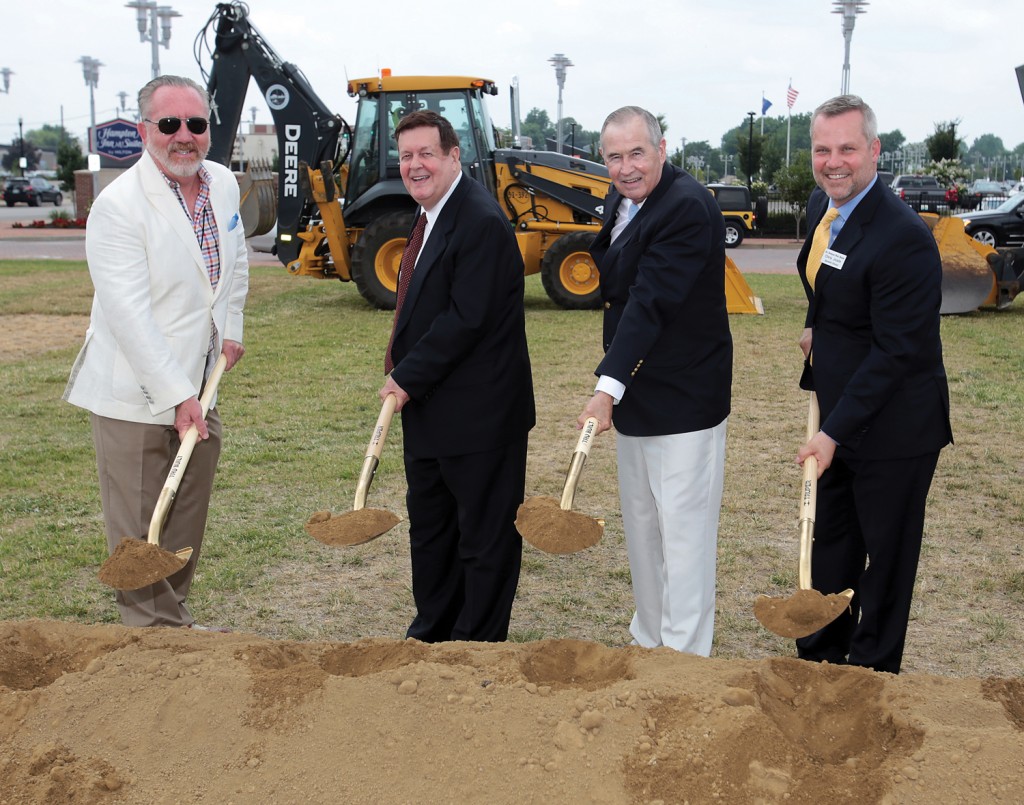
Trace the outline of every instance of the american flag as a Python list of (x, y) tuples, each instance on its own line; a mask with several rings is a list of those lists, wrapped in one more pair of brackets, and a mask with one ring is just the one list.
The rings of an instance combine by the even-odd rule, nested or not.
[(798, 96), (798, 91), (793, 88), (790, 83), (787, 90), (787, 104), (788, 108), (792, 108)]

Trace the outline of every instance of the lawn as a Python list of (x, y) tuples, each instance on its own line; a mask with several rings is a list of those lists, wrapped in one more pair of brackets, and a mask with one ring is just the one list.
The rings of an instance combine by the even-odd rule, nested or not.
[[(396, 512), (403, 522), (379, 540), (354, 548), (330, 548), (312, 540), (301, 527), (312, 511), (350, 509), (362, 457), (379, 409), (377, 394), (392, 314), (369, 309), (351, 284), (294, 278), (278, 267), (256, 267), (247, 309), (246, 358), (221, 383), (220, 405), (226, 436), (203, 553), (190, 601), (199, 619), (282, 639), (349, 641), (368, 636), (401, 637), (412, 615), (399, 421), (392, 428), (367, 505)], [(1019, 675), (1024, 597), (1022, 447), (1024, 299), (1007, 309), (942, 319), (956, 445), (943, 452), (933, 486), (904, 669), (956, 676)], [(87, 415), (59, 400), (89, 315), (91, 285), (83, 263), (54, 261), (0, 261), (0, 322), (6, 343), (0, 350), (0, 449), (0, 619), (52, 618), (84, 622), (116, 622), (112, 593), (95, 578), (106, 551)], [(784, 595), (796, 589), (798, 469), (793, 461), (806, 418), (807, 396), (796, 387), (802, 360), (796, 344), (805, 308), (796, 276), (751, 274), (746, 279), (765, 304), (765, 316), (731, 316), (736, 358), (720, 538), (715, 656), (752, 658), (793, 653), (792, 644), (763, 630), (753, 617), (752, 604), (758, 594)], [(597, 546), (572, 556), (551, 556), (526, 546), (523, 573), (512, 621), (512, 640), (576, 636), (613, 646), (627, 643), (632, 598), (616, 494), (614, 434), (597, 438), (576, 495), (575, 509), (606, 520), (605, 536)], [(576, 437), (574, 421), (591, 391), (599, 346), (600, 312), (565, 312), (553, 306), (536, 276), (528, 277), (525, 301), (539, 422), (532, 434), (526, 494), (558, 496)]]

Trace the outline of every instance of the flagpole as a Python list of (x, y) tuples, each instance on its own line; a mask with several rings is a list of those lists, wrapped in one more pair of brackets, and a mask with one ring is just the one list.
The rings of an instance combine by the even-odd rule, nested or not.
[(763, 139), (764, 133), (764, 116), (765, 110), (764, 99), (764, 91), (762, 91), (762, 108), (760, 126), (760, 135)]
[(790, 77), (787, 92), (787, 127), (786, 150), (786, 166), (789, 167), (790, 163), (790, 144), (791, 122), (791, 116), (792, 102), (790, 99), (790, 92), (792, 88), (792, 80)]

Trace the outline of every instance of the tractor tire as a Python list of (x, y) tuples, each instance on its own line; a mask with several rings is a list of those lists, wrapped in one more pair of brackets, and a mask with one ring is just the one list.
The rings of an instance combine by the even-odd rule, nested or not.
[(744, 228), (743, 224), (731, 219), (725, 219), (725, 244), (726, 248), (736, 248), (742, 243), (744, 235)]
[(588, 250), (596, 235), (588, 232), (575, 232), (561, 236), (546, 252), (541, 263), (541, 277), (543, 286), (550, 299), (563, 308), (573, 310), (591, 310), (601, 307), (598, 268)]
[(352, 254), (351, 277), (365, 300), (378, 309), (393, 310), (396, 306), (398, 274), (402, 256), (413, 222), (413, 213), (396, 212), (384, 215), (369, 224), (353, 247)]

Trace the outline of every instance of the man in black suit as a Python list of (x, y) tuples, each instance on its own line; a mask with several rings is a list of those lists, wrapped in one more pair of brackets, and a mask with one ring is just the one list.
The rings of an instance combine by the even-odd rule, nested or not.
[(797, 259), (809, 306), (800, 345), (807, 360), (801, 386), (816, 390), (821, 410), (821, 430), (798, 450), (798, 462), (815, 455), (820, 476), (812, 565), (814, 588), (827, 594), (853, 589), (852, 610), (813, 635), (796, 641), (799, 655), (804, 659), (858, 665), (898, 674), (901, 663), (923, 531), (926, 498), (941, 448), (952, 442), (948, 390), (940, 343), (941, 261), (934, 238), (918, 215), (877, 180), (876, 167), (880, 149), (875, 114), (858, 96), (846, 95), (831, 99), (816, 109), (811, 124), (813, 174), (818, 185), (808, 204), (808, 223), (815, 228), (832, 207), (839, 211), (826, 236), (829, 244), (818, 266), (808, 264), (814, 228)]
[(601, 150), (614, 186), (605, 201), (605, 223), (590, 249), (599, 269), (605, 310), (603, 328), (605, 356), (597, 368), (598, 383), (577, 424), (597, 416), (599, 433), (615, 424), (622, 515), (636, 607), (630, 628), (635, 643), (647, 647), (665, 646), (707, 656), (713, 640), (717, 532), (723, 487), (726, 423), (730, 409), (732, 350), (725, 295), (724, 221), (713, 196), (687, 173), (666, 162), (666, 147), (657, 118), (639, 107), (624, 107), (608, 116), (601, 131)]
[(536, 421), (531, 372), (525, 333), (523, 262), (510, 224), (494, 200), (480, 184), (462, 175), (458, 139), (448, 120), (426, 109), (406, 115), (396, 128), (402, 180), (427, 221), (421, 247), (410, 278), (404, 256), (393, 332), (386, 359), (387, 379), (379, 395), (396, 394), (402, 416), (414, 595), (417, 613), (406, 635), (427, 642), (454, 640), (505, 641), (521, 565), (522, 540), (513, 523), (524, 496), (528, 432)]

